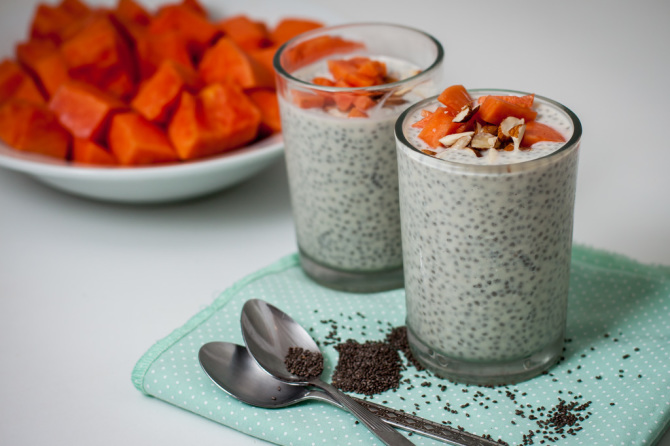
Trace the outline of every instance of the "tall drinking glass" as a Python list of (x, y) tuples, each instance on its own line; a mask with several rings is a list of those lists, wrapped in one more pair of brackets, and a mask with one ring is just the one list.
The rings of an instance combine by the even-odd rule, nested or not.
[[(428, 147), (417, 137), (419, 130), (411, 126), (421, 118), (420, 110), (436, 108), (436, 98), (423, 101), (403, 113), (396, 126), (409, 346), (417, 359), (440, 376), (463, 382), (479, 384), (507, 384), (531, 378), (553, 365), (561, 355), (566, 323), (576, 181), (581, 125), (575, 113), (554, 101), (535, 95), (537, 121), (550, 125), (564, 135), (566, 143), (537, 143), (529, 150), (503, 151), (479, 158), (467, 149), (452, 149), (451, 158), (439, 159), (421, 152)], [(520, 92), (474, 90), (473, 95), (525, 94)]]
[[(442, 46), (430, 35), (404, 26), (374, 23), (362, 23), (323, 28), (306, 33), (288, 42), (279, 49), (274, 59), (292, 207), (302, 268), (314, 280), (327, 287), (354, 292), (371, 292), (400, 287), (403, 283), (402, 258), (394, 132), (394, 124), (399, 114), (411, 104), (436, 93), (443, 56)], [(364, 57), (385, 63), (388, 82), (381, 85), (349, 87), (316, 84), (315, 79), (329, 77), (328, 61), (354, 58)], [(366, 104), (363, 113), (358, 106), (358, 99)]]

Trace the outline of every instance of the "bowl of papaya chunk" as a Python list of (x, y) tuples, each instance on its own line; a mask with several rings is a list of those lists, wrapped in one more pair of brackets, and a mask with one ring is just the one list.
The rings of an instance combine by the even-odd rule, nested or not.
[(205, 195), (242, 182), (274, 163), (282, 154), (283, 144), (272, 62), (275, 52), (287, 39), (323, 25), (319, 18), (275, 14), (274, 22), (238, 10), (218, 17), (197, 0), (179, 0), (147, 6), (139, 0), (118, 0), (112, 5), (101, 6), (81, 0), (62, 0), (58, 4), (35, 3), (25, 39), (15, 42), (14, 53), (0, 60), (0, 167), (22, 172), (51, 187), (80, 196), (107, 201), (141, 203), (174, 201)]

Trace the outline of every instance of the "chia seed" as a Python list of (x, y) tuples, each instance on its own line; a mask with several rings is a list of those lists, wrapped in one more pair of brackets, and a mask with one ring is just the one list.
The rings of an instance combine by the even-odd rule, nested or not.
[(322, 374), (324, 367), (324, 360), (323, 355), (319, 352), (314, 352), (298, 347), (290, 347), (284, 361), (288, 371), (293, 374), (301, 378), (312, 378), (320, 376)]

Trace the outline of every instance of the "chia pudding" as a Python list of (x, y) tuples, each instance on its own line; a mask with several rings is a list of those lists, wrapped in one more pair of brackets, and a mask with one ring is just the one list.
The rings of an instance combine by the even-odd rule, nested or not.
[(538, 113), (536, 121), (551, 126), (563, 134), (567, 143), (537, 143), (529, 150), (500, 151), (492, 156), (476, 157), (471, 150), (456, 149), (439, 159), (421, 152), (427, 147), (411, 124), (421, 119), (420, 110), (436, 106), (435, 98), (418, 104), (401, 116), (396, 128), (407, 313), (408, 338), (415, 356), (438, 375), (460, 381), (482, 384), (509, 383), (533, 377), (550, 366), (560, 357), (565, 329), (570, 268), (574, 203), (581, 123), (571, 111), (548, 99), (536, 97), (534, 108)]
[[(435, 93), (437, 72), (442, 60), (442, 49), (436, 41), (423, 33), (401, 26), (365, 24), (336, 27), (309, 33), (307, 37), (324, 33), (334, 33), (364, 44), (365, 48), (344, 56), (360, 56), (383, 62), (394, 82), (367, 88), (340, 88), (313, 84), (311, 80), (327, 72), (327, 61), (322, 59), (288, 73), (281, 67), (282, 53), (291, 49), (282, 47), (275, 59), (278, 74), (279, 100), (292, 207), (302, 267), (309, 276), (325, 286), (353, 292), (373, 292), (402, 286), (402, 254), (399, 215), (397, 170), (394, 135), (394, 125), (398, 115), (410, 105)], [(335, 108), (306, 108), (296, 105), (296, 92), (322, 93), (326, 94), (357, 93), (362, 91), (379, 101), (367, 111), (365, 117), (351, 117)]]

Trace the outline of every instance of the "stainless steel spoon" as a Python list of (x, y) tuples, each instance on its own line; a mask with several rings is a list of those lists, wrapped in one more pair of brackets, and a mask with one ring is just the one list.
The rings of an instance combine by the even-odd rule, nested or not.
[(288, 371), (284, 362), (290, 347), (299, 347), (312, 352), (320, 352), (319, 348), (306, 330), (293, 320), (290, 316), (264, 301), (257, 299), (252, 299), (245, 303), (242, 310), (241, 321), (242, 332), (248, 351), (264, 370), (279, 380), (292, 385), (313, 386), (324, 391), (358, 419), (375, 435), (387, 445), (412, 445), (413, 443), (389, 426), (367, 409), (331, 385), (322, 381), (319, 377), (307, 378), (296, 376)]
[[(305, 386), (286, 385), (261, 369), (244, 346), (226, 342), (211, 342), (202, 346), (199, 352), (199, 361), (204, 371), (215, 384), (231, 396), (247, 404), (270, 409), (285, 407), (308, 400), (319, 400), (341, 407), (339, 403), (323, 391)], [(495, 446), (499, 443), (457, 429), (367, 401), (353, 398), (378, 416), (389, 425), (458, 446)]]

